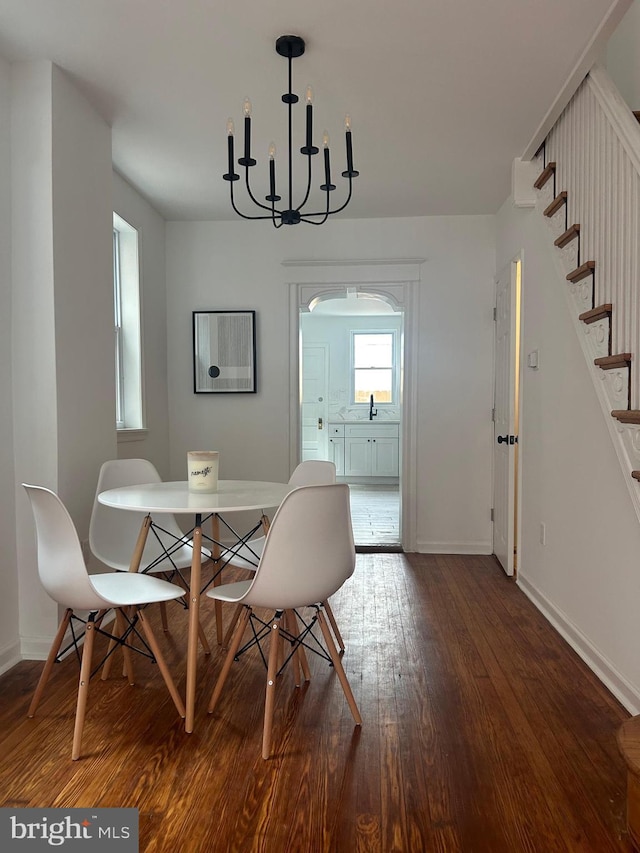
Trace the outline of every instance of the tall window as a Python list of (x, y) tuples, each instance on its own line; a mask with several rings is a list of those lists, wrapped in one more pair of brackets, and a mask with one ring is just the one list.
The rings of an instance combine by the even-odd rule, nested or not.
[(352, 332), (353, 395), (353, 403), (369, 403), (372, 394), (376, 403), (395, 403), (396, 373), (395, 344), (395, 332)]
[(143, 428), (140, 304), (138, 245), (138, 231), (114, 212), (113, 219), (114, 310), (116, 383), (116, 425), (118, 430), (137, 429)]

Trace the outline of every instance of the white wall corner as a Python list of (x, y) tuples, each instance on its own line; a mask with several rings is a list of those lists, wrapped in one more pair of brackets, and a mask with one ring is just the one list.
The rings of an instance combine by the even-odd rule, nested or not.
[(534, 183), (538, 176), (539, 166), (534, 160), (523, 160), (520, 158), (514, 158), (512, 166), (512, 196), (516, 207), (534, 207), (536, 203), (536, 191), (534, 187)]

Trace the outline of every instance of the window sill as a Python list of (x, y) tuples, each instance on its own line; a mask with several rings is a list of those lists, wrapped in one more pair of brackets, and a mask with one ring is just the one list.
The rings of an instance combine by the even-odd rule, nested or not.
[(148, 429), (144, 428), (139, 429), (117, 429), (117, 442), (120, 443), (146, 440), (148, 433)]

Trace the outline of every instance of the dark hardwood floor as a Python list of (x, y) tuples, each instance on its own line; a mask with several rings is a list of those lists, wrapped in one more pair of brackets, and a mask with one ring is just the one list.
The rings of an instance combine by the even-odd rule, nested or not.
[[(347, 646), (343, 661), (365, 724), (356, 729), (336, 677), (324, 661), (312, 656), (312, 681), (297, 691), (287, 670), (278, 681), (272, 759), (263, 762), (260, 753), (265, 671), (256, 653), (246, 655), (234, 666), (215, 714), (207, 716), (206, 705), (223, 657), (215, 648), (210, 658), (200, 654), (196, 729), (187, 736), (153, 663), (135, 661), (139, 682), (134, 688), (117, 678), (92, 681), (81, 761), (70, 761), (77, 669), (71, 657), (57, 666), (36, 718), (26, 719), (26, 710), (42, 664), (25, 661), (0, 679), (0, 806), (135, 806), (140, 811), (140, 850), (149, 853), (220, 853), (227, 851), (378, 853), (430, 851), (474, 853), (530, 853), (631, 851), (625, 828), (625, 767), (616, 747), (616, 731), (627, 714), (490, 557), (359, 554), (356, 573), (331, 601)], [(185, 689), (182, 664), (186, 619), (177, 606), (170, 613), (171, 634), (159, 637), (181, 690)], [(203, 603), (203, 622), (213, 647), (216, 641), (210, 600)]]

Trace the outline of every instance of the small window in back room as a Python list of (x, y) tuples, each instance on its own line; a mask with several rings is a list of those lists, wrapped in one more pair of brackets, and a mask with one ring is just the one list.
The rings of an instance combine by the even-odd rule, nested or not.
[(140, 283), (138, 241), (138, 231), (114, 212), (113, 217), (114, 316), (116, 380), (116, 425), (118, 430), (142, 429), (144, 425), (143, 412), (141, 327), (140, 306)]
[(393, 404), (396, 383), (395, 344), (395, 332), (352, 332), (352, 355), (353, 403), (369, 403), (372, 394), (376, 403)]

